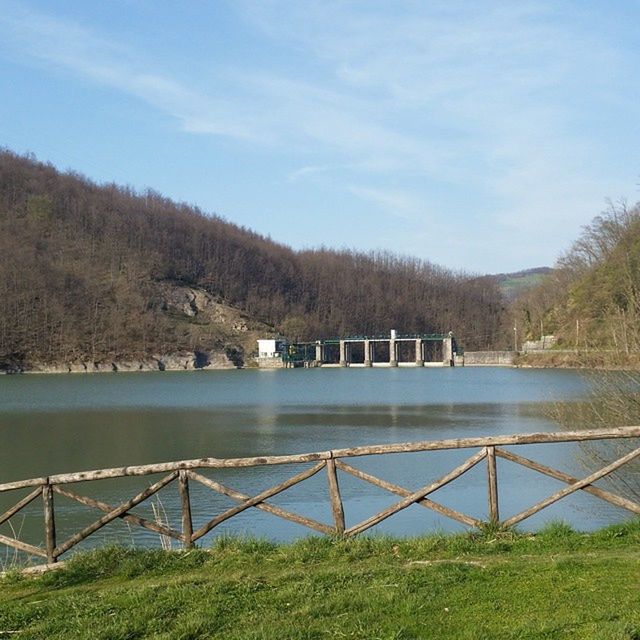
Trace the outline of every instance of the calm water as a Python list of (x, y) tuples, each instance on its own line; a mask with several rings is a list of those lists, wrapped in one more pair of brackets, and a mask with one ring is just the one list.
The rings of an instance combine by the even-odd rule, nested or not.
[[(63, 472), (209, 456), (230, 457), (295, 453), (367, 444), (551, 430), (558, 428), (545, 417), (543, 403), (584, 397), (587, 385), (576, 372), (494, 368), (392, 369), (323, 369), (272, 371), (231, 371), (74, 375), (0, 376), (0, 482)], [(451, 451), (362, 458), (352, 464), (410, 489), (417, 489), (449, 471), (472, 453)], [(560, 488), (557, 482), (503, 461), (499, 461), (501, 517), (507, 517)], [(533, 529), (550, 519), (564, 519), (585, 530), (628, 517), (625, 513), (584, 494), (561, 501), (525, 523)], [(480, 518), (486, 518), (486, 468), (481, 465), (432, 496), (435, 500)], [(397, 501), (397, 497), (348, 476), (340, 475), (347, 527)], [(274, 504), (331, 523), (326, 488), (326, 474), (321, 473), (272, 500)], [(216, 529), (216, 533), (254, 534), (284, 540), (307, 534), (307, 530), (252, 508)], [(250, 469), (210, 471), (206, 474), (250, 496), (303, 469), (299, 465)], [(380, 524), (374, 531), (404, 535), (437, 530), (456, 530), (462, 527), (422, 507), (413, 506)], [(580, 451), (571, 445), (537, 445), (518, 448), (518, 452), (574, 474), (585, 474), (590, 470)], [(140, 491), (148, 477), (79, 485), (72, 488), (115, 505)], [(56, 497), (59, 541), (97, 516), (92, 510)], [(192, 483), (195, 528), (234, 503)], [(91, 544), (113, 541), (158, 544), (157, 536), (119, 522), (104, 528)], [(23, 539), (36, 543), (42, 539), (39, 503), (35, 503), (24, 515), (13, 520)], [(162, 491), (155, 505), (177, 529), (180, 525), (176, 484)], [(9, 494), (0, 494), (0, 512), (11, 504)], [(151, 516), (151, 504), (143, 504), (134, 511)], [(8, 534), (7, 524), (0, 526), (0, 533)]]

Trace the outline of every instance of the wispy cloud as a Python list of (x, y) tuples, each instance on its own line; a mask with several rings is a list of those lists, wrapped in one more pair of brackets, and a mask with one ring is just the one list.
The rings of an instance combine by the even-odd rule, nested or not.
[[(620, 81), (626, 67), (616, 49), (598, 32), (583, 30), (567, 19), (571, 9), (540, 2), (510, 3), (431, 2), (428, 6), (401, 5), (392, 14), (378, 5), (335, 2), (307, 5), (269, 1), (244, 3), (245, 18), (275, 39), (291, 41), (326, 63), (333, 76), (331, 86), (346, 95), (358, 97), (377, 107), (371, 121), (383, 124), (383, 131), (354, 129), (364, 134), (360, 140), (354, 135), (354, 145), (374, 163), (379, 161), (385, 172), (415, 171), (447, 185), (473, 185), (490, 221), (499, 226), (529, 228), (547, 225), (574, 229), (611, 188), (621, 188), (620, 183), (602, 178), (593, 162), (601, 142), (571, 124), (585, 108), (584, 99), (596, 104)], [(375, 150), (367, 141), (372, 136), (381, 140)], [(542, 232), (531, 238), (544, 243)]]
[[(392, 216), (430, 224), (437, 217), (460, 215), (463, 193), (469, 210), (465, 224), (481, 240), (489, 227), (515, 250), (549, 252), (548, 233), (569, 239), (606, 195), (617, 197), (624, 186), (606, 175), (598, 160), (603, 140), (591, 134), (588, 125), (575, 125), (616, 94), (616, 108), (629, 108), (617, 89), (634, 67), (598, 29), (581, 27), (580, 4), (505, 0), (471, 3), (460, 0), (397, 4), (331, 1), (312, 3), (282, 0), (240, 1), (229, 4), (254, 34), (290, 51), (291, 59), (264, 59), (254, 63), (212, 62), (207, 71), (209, 82), (198, 84), (159, 70), (131, 44), (105, 37), (99, 30), (6, 0), (0, 0), (0, 44), (40, 65), (54, 68), (134, 97), (174, 119), (181, 130), (196, 135), (222, 136), (289, 155), (292, 159), (281, 179), (293, 188), (310, 179), (330, 183), (334, 193), (348, 193)], [(307, 63), (302, 73), (295, 60)]]
[(205, 95), (183, 84), (152, 69), (141, 68), (137, 52), (128, 45), (107, 39), (84, 25), (54, 17), (11, 2), (2, 2), (0, 6), (0, 24), (5, 44), (43, 64), (70, 72), (93, 82), (107, 86), (140, 99), (157, 109), (175, 118), (184, 131), (245, 138), (261, 138), (259, 128), (252, 128), (249, 119), (243, 119), (238, 112), (238, 106), (226, 100)]
[(358, 197), (372, 203), (381, 210), (393, 216), (412, 221), (417, 221), (428, 222), (428, 217), (425, 208), (423, 200), (415, 194), (406, 191), (358, 186), (350, 186), (349, 191)]

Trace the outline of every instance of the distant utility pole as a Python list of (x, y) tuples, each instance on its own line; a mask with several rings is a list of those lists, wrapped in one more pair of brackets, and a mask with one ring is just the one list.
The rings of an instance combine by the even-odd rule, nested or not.
[(514, 325), (514, 351), (517, 352), (518, 352), (518, 340), (517, 325)]

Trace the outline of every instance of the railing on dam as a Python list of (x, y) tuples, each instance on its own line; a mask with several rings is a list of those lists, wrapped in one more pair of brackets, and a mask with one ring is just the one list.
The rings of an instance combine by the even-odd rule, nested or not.
[[(5, 523), (34, 501), (41, 500), (45, 545), (38, 546), (1, 534), (0, 543), (52, 563), (75, 546), (117, 518), (176, 540), (189, 547), (217, 526), (250, 508), (258, 509), (328, 535), (349, 536), (360, 534), (415, 503), (471, 527), (481, 527), (487, 523), (504, 527), (515, 525), (571, 494), (582, 491), (639, 515), (640, 504), (593, 484), (640, 456), (640, 448), (636, 448), (585, 477), (578, 478), (522, 456), (504, 447), (540, 443), (561, 443), (640, 438), (640, 426), (620, 428), (466, 438), (368, 446), (292, 455), (228, 459), (208, 458), (70, 473), (0, 484), (0, 492), (28, 492), (0, 516), (0, 524)], [(344, 460), (365, 456), (449, 450), (476, 450), (465, 461), (444, 475), (415, 490), (404, 488), (356, 468)], [(562, 482), (568, 485), (535, 504), (505, 519), (500, 519), (496, 458), (502, 458)], [(481, 520), (436, 502), (429, 496), (483, 462), (486, 466), (487, 519)], [(306, 468), (284, 481), (253, 496), (249, 496), (201, 474), (197, 470), (305, 464)], [(339, 474), (348, 474), (399, 496), (401, 500), (350, 527), (346, 527), (339, 480)], [(325, 470), (333, 522), (328, 524), (289, 511), (267, 500)], [(68, 485), (105, 479), (152, 475), (167, 474), (128, 500), (116, 506), (73, 492)], [(181, 504), (181, 531), (133, 513), (132, 509), (175, 481), (177, 482)], [(54, 495), (61, 495), (105, 514), (64, 541), (57, 541)], [(239, 504), (212, 516), (204, 525), (194, 530), (189, 485), (194, 482), (234, 500)]]

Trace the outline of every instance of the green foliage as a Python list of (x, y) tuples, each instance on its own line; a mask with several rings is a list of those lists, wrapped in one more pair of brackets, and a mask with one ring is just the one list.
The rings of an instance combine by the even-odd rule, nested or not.
[(544, 277), (550, 273), (551, 269), (547, 267), (541, 267), (513, 273), (503, 274), (499, 274), (495, 276), (497, 280), (499, 288), (507, 301), (512, 301), (519, 296), (538, 285), (543, 281)]
[(607, 350), (627, 355), (640, 349), (640, 210), (638, 206), (630, 209), (621, 203), (597, 217), (588, 225), (568, 253), (560, 259), (553, 272), (544, 278), (540, 284), (517, 299), (513, 306), (516, 323), (523, 327), (526, 339), (538, 339), (544, 329), (545, 333), (556, 333), (560, 340), (560, 345), (578, 350)]
[(64, 569), (38, 577), (5, 580), (0, 583), (0, 636), (31, 638), (161, 638), (262, 638), (463, 638), (511, 639), (518, 638), (633, 639), (640, 633), (640, 593), (637, 588), (640, 521), (635, 520), (590, 534), (580, 534), (557, 522), (536, 535), (505, 532), (438, 535), (406, 539), (368, 537), (352, 540), (311, 537), (286, 546), (255, 539), (222, 538), (209, 551), (163, 552), (109, 548), (75, 556)]

